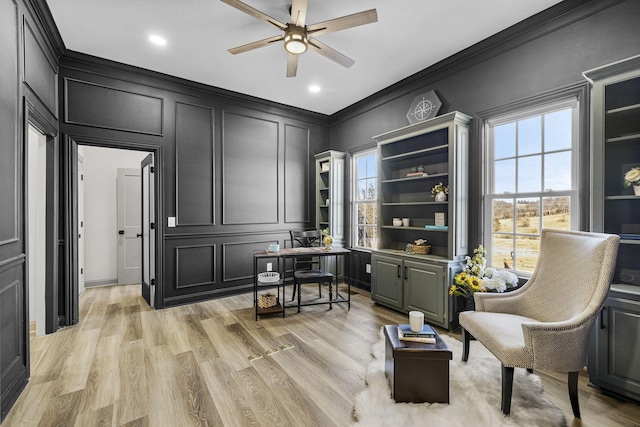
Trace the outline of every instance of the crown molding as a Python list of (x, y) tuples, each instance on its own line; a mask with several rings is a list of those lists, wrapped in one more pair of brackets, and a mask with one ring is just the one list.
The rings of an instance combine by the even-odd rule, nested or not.
[(625, 0), (565, 0), (459, 52), (429, 67), (367, 97), (362, 100), (331, 115), (331, 126), (334, 126), (387, 103), (393, 100), (425, 88), (434, 82), (472, 67), (480, 63), (581, 20), (624, 1)]

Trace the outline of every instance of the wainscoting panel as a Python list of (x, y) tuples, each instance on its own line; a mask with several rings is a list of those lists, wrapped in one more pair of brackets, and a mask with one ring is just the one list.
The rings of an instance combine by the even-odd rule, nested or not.
[(211, 286), (216, 284), (216, 267), (215, 244), (201, 244), (203, 245), (181, 246), (175, 247), (176, 271), (176, 289), (190, 288), (204, 286)]
[(224, 111), (222, 116), (223, 194), (223, 224), (272, 224), (278, 222), (278, 122), (244, 116)]
[(285, 125), (284, 170), (284, 199), (285, 197), (284, 220), (285, 223), (301, 222), (306, 222), (310, 221), (309, 214), (309, 175), (309, 161), (310, 157), (309, 148), (309, 129), (289, 125)]
[(65, 118), (66, 123), (161, 136), (163, 129), (162, 123), (163, 115), (163, 98), (149, 96), (78, 80), (65, 78), (65, 103), (66, 107)]
[(24, 257), (19, 257), (14, 260), (0, 265), (0, 325), (2, 332), (2, 344), (0, 348), (0, 381), (2, 385), (0, 405), (4, 416), (7, 409), (27, 381), (27, 357), (26, 338), (25, 303), (24, 299), (25, 293), (24, 272), (25, 262)]
[(214, 214), (214, 170), (215, 158), (213, 130), (213, 112), (211, 108), (181, 103), (176, 103), (176, 218), (178, 226), (187, 225), (213, 225), (215, 221)]
[(19, 205), (18, 180), (18, 167), (20, 160), (18, 153), (18, 129), (17, 124), (19, 119), (18, 88), (18, 50), (17, 6), (11, 2), (1, 2), (0, 7), (0, 38), (3, 44), (0, 59), (0, 104), (2, 108), (0, 115), (0, 179), (2, 183), (0, 187), (0, 247), (1, 261), (8, 255), (2, 246), (18, 239), (18, 209)]
[(24, 25), (24, 78), (26, 83), (54, 115), (57, 110), (57, 67), (47, 55), (39, 40), (25, 18)]
[[(278, 243), (284, 248), (284, 240), (278, 236), (274, 236), (273, 240), (264, 240), (248, 242), (228, 243), (222, 245), (223, 257), (223, 282), (230, 282), (245, 279), (249, 279), (253, 280), (253, 250), (266, 249), (271, 243)], [(266, 260), (260, 262), (258, 266), (259, 271), (266, 271)], [(273, 269), (276, 270), (276, 260), (273, 259), (268, 261), (273, 263)]]

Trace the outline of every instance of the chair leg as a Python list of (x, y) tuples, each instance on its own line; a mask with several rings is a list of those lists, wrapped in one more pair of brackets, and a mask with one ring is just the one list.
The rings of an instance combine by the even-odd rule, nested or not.
[(294, 301), (296, 296), (296, 291), (297, 285), (295, 282), (293, 286), (293, 291), (291, 301)]
[(510, 415), (510, 410), (511, 402), (513, 381), (514, 369), (513, 367), (507, 367), (502, 364), (502, 386), (501, 409), (504, 415)]
[(578, 387), (578, 380), (579, 372), (575, 371), (576, 372), (568, 372), (568, 387), (569, 395), (574, 416), (579, 419), (581, 418), (580, 414), (577, 385)]
[(470, 346), (470, 342), (473, 337), (471, 335), (466, 329), (462, 328), (463, 351), (461, 360), (466, 363), (468, 360)]
[(297, 285), (298, 301), (298, 313), (302, 312), (301, 311), (301, 285), (299, 284)]
[(322, 298), (322, 294), (321, 290), (322, 288), (322, 284), (320, 283), (318, 283), (319, 298)]

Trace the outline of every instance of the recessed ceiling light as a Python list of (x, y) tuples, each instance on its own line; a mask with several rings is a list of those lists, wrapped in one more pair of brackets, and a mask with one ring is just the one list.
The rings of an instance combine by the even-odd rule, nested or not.
[(156, 35), (151, 35), (150, 37), (149, 35), (149, 40), (153, 43), (160, 46), (165, 46), (167, 43), (166, 39), (160, 36)]
[(311, 93), (316, 93), (320, 92), (321, 89), (320, 86), (316, 85), (312, 85), (308, 88)]

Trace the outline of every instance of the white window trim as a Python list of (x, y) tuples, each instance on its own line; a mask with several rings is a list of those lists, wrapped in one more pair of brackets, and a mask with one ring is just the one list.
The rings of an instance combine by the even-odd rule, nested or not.
[[(352, 248), (364, 251), (370, 251), (377, 248), (372, 248), (358, 245), (358, 237), (357, 233), (358, 221), (358, 213), (355, 207), (358, 204), (373, 204), (379, 216), (378, 207), (378, 198), (371, 201), (359, 201), (357, 198), (357, 180), (357, 164), (358, 158), (374, 154), (374, 155), (378, 156), (377, 146), (375, 147), (365, 149), (352, 153), (351, 158), (351, 180), (350, 184), (351, 188), (351, 226), (350, 235)], [(379, 197), (379, 189), (377, 184), (379, 180), (377, 175), (376, 180), (376, 196)], [(379, 158), (378, 161), (378, 174), (379, 172)]]
[[(555, 196), (570, 196), (571, 203), (570, 205), (571, 213), (570, 230), (579, 230), (580, 208), (580, 165), (580, 102), (576, 96), (572, 95), (559, 101), (544, 102), (535, 106), (518, 110), (488, 118), (484, 121), (483, 136), (485, 157), (483, 162), (484, 176), (482, 200), (483, 198), (483, 229), (482, 233), (487, 253), (486, 258), (489, 264), (492, 259), (493, 215), (492, 211), (494, 199), (513, 198), (516, 193), (515, 199), (534, 198), (542, 198), (551, 194)], [(509, 193), (500, 195), (489, 193), (492, 189), (493, 177), (493, 129), (497, 126), (517, 120), (521, 120), (526, 117), (540, 115), (568, 108), (572, 108), (572, 137), (571, 156), (572, 162), (571, 181), (571, 190), (547, 192), (543, 190), (538, 192)], [(532, 273), (515, 270), (514, 264), (514, 270), (519, 276), (529, 277)], [(516, 231), (514, 227), (514, 232), (505, 234), (512, 234), (515, 248)], [(539, 229), (541, 232), (543, 218), (539, 217)], [(544, 156), (542, 156), (542, 166), (544, 169)], [(553, 153), (554, 151), (542, 152), (546, 153)], [(516, 159), (525, 156), (515, 156)], [(514, 211), (514, 221), (517, 216)], [(544, 176), (541, 177), (544, 185)], [(562, 152), (567, 150), (557, 150)], [(503, 266), (493, 266), (499, 268)]]

